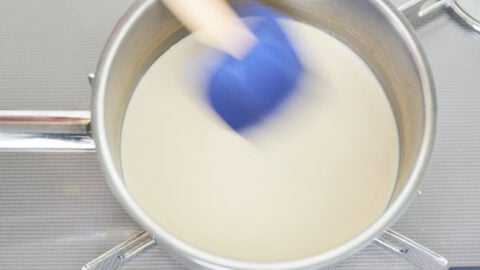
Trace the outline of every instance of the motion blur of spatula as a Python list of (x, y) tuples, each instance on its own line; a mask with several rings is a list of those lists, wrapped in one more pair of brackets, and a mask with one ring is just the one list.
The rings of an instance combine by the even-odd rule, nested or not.
[(252, 26), (247, 26), (229, 5), (223, 0), (163, 0), (169, 8), (190, 31), (195, 32), (198, 40), (221, 52), (224, 56), (218, 66), (210, 75), (207, 89), (205, 89), (206, 97), (212, 107), (233, 130), (241, 131), (250, 126), (257, 124), (270, 115), (293, 94), (302, 72), (302, 67), (294, 50), (289, 40), (274, 18), (284, 16), (276, 11), (260, 4), (250, 4), (239, 13), (243, 16), (249, 16), (257, 18)]

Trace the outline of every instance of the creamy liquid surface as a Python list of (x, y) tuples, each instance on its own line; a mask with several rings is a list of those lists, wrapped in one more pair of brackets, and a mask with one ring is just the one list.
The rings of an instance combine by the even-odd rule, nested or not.
[(204, 55), (204, 48), (190, 36), (177, 43), (156, 61), (141, 80), (130, 102), (125, 119), (122, 137), (122, 159), (124, 174), (129, 191), (144, 210), (165, 229), (176, 237), (205, 251), (231, 258), (252, 261), (284, 261), (314, 255), (335, 247), (360, 233), (380, 215), (388, 203), (396, 179), (399, 154), (397, 128), (389, 103), (378, 81), (364, 62), (344, 44), (318, 29), (299, 22), (287, 20), (281, 21), (307, 71), (298, 92), (276, 115), (242, 136), (230, 130), (201, 98), (201, 77), (193, 71), (198, 69), (198, 55)]

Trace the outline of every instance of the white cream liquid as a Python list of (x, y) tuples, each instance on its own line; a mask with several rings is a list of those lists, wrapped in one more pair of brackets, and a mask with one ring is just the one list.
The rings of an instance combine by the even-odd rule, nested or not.
[(364, 62), (344, 44), (320, 30), (298, 22), (286, 20), (281, 22), (291, 38), (307, 72), (302, 81), (298, 94), (273, 117), (242, 136), (230, 130), (202, 100), (197, 76), (192, 75), (192, 62), (205, 48), (190, 36), (180, 41), (157, 60), (143, 77), (130, 102), (123, 127), (122, 156), (124, 174), (129, 191), (149, 215), (175, 237), (203, 250), (232, 258), (253, 261), (282, 261), (314, 255), (332, 248), (352, 238), (377, 219), (387, 205), (396, 179), (399, 155), (397, 128), (389, 103), (378, 81)]

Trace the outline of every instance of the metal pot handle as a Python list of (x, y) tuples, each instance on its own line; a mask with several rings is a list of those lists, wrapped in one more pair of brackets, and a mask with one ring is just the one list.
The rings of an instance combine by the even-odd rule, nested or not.
[(58, 151), (67, 152), (74, 152), (95, 151), (95, 144), (90, 134), (90, 111), (10, 111), (2, 110), (0, 114), (0, 152), (39, 152), (37, 151), (48, 152)]
[[(89, 152), (95, 150), (95, 144), (90, 132), (91, 115), (90, 111), (48, 111), (18, 110), (0, 110), (0, 152)], [(91, 74), (88, 76), (91, 87), (95, 75)]]

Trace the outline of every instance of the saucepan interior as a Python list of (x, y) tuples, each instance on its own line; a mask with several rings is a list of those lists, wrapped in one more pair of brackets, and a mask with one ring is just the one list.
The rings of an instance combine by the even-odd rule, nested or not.
[[(415, 195), (428, 159), (432, 145), (435, 120), (435, 104), (433, 87), (430, 72), (421, 49), (406, 22), (390, 4), (384, 1), (318, 0), (272, 0), (263, 2), (287, 14), (295, 19), (321, 28), (343, 41), (355, 51), (365, 60), (381, 82), (392, 106), (398, 127), (400, 143), (400, 156), (399, 173), (390, 204), (381, 217), (358, 237), (330, 252), (292, 266), (305, 266), (310, 264), (323, 265), (346, 256), (370, 241), (397, 218)], [(120, 152), (121, 131), (124, 114), (133, 90), (144, 73), (155, 60), (173, 44), (188, 33), (158, 0), (147, 0), (136, 2), (124, 16), (116, 27), (101, 57), (96, 75), (93, 102), (93, 131), (96, 141), (100, 160), (107, 174), (111, 188), (119, 200), (131, 215), (173, 253), (179, 253), (232, 267), (245, 268), (248, 264), (238, 264), (201, 253), (192, 254), (195, 250), (171, 237), (146, 216), (127, 191), (123, 182)], [(237, 6), (248, 1), (230, 1)]]

